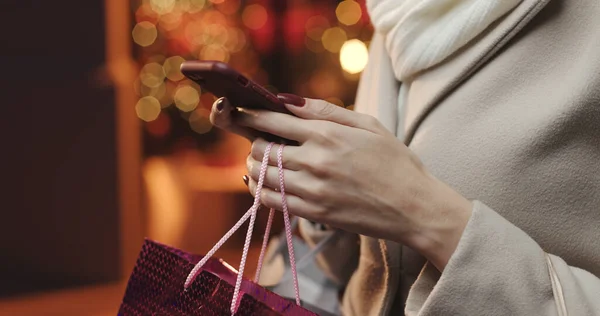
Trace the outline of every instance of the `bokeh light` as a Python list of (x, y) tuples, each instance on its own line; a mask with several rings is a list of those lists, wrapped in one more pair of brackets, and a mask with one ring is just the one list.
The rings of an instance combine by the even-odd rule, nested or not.
[(161, 112), (156, 119), (146, 124), (146, 129), (152, 136), (161, 138), (167, 135), (171, 127), (171, 122), (168, 116)]
[(201, 45), (214, 45), (223, 46), (228, 40), (229, 35), (227, 29), (223, 26), (219, 24), (210, 24), (203, 28), (202, 32)]
[(182, 20), (182, 14), (179, 12), (172, 12), (165, 14), (160, 17), (159, 24), (160, 27), (167, 31), (171, 31), (175, 29), (181, 24)]
[(162, 108), (165, 108), (170, 106), (174, 104), (173, 98), (178, 85), (171, 81), (165, 81), (164, 85), (165, 87), (165, 93), (162, 97), (158, 98), (161, 104)]
[(186, 60), (180, 56), (173, 56), (166, 59), (163, 65), (163, 69), (165, 74), (168, 79), (175, 82), (184, 79), (184, 75), (181, 73), (180, 66)]
[(351, 0), (344, 0), (337, 5), (336, 11), (336, 15), (341, 24), (347, 25), (351, 25), (355, 24), (360, 21), (362, 15), (362, 11), (359, 3), (355, 1)]
[(196, 13), (200, 11), (205, 7), (206, 1), (207, 0), (188, 0), (188, 7), (186, 11), (192, 13)]
[(200, 59), (205, 60), (211, 60), (224, 62), (228, 62), (230, 56), (228, 51), (223, 47), (219, 45), (208, 45), (203, 48), (200, 53)]
[(321, 53), (325, 51), (325, 47), (324, 49), (322, 42), (320, 40), (316, 41), (308, 37), (306, 37), (305, 40), (305, 46), (311, 51), (315, 53)]
[(198, 91), (194, 87), (187, 85), (181, 85), (176, 91), (174, 96), (174, 100), (176, 107), (180, 110), (184, 112), (188, 112), (192, 111), (197, 108), (198, 104), (200, 100), (200, 95)]
[(368, 60), (368, 50), (365, 44), (361, 41), (357, 39), (351, 39), (353, 40), (346, 41), (341, 48), (340, 55), (340, 63), (343, 69), (347, 72), (351, 74), (355, 74), (360, 72), (364, 69), (367, 64)]
[(193, 131), (199, 134), (203, 134), (209, 132), (213, 126), (209, 120), (209, 116), (210, 112), (203, 108), (199, 108), (192, 112), (188, 119), (190, 127)]
[(149, 46), (153, 44), (157, 38), (158, 32), (155, 25), (147, 21), (143, 21), (136, 24), (132, 31), (132, 36), (135, 43), (143, 47)]
[(229, 28), (227, 31), (227, 40), (225, 44), (225, 48), (232, 53), (236, 53), (242, 50), (246, 46), (247, 42), (246, 37), (244, 33), (241, 29), (237, 28)]
[(339, 52), (342, 46), (347, 39), (346, 32), (342, 28), (338, 27), (333, 27), (324, 31), (321, 40), (323, 44), (324, 48), (333, 53)]
[(204, 25), (205, 24), (200, 21), (194, 21), (187, 23), (187, 24), (183, 32), (185, 37), (189, 42), (195, 46), (198, 45), (202, 45), (203, 43), (204, 37), (203, 33), (198, 31), (199, 30), (203, 29)]
[(160, 101), (165, 96), (166, 92), (166, 84), (162, 83), (156, 87), (151, 88), (144, 85), (141, 85), (140, 92), (140, 96), (151, 96), (156, 98)]
[(332, 96), (341, 95), (343, 90), (343, 83), (339, 79), (338, 75), (330, 69), (323, 68), (317, 71), (316, 70), (309, 80), (309, 85), (310, 89), (316, 98), (320, 98), (324, 99)]
[(229, 15), (236, 13), (240, 6), (240, 0), (227, 0), (217, 5), (217, 9), (223, 13)]
[(177, 0), (150, 0), (150, 5), (152, 9), (153, 10), (157, 13), (163, 15), (161, 14), (166, 14), (172, 12), (175, 7), (176, 1)]
[[(146, 133), (155, 138), (168, 143), (177, 142), (173, 137), (189, 137), (178, 135), (182, 123), (189, 134), (188, 125), (195, 135), (191, 137), (204, 141), (221, 141), (216, 138), (197, 135), (210, 132), (209, 112), (215, 98), (209, 91), (205, 91), (181, 73), (180, 66), (184, 60), (215, 60), (229, 63), (232, 67), (271, 91), (283, 88), (293, 93), (324, 99), (339, 106), (345, 106), (344, 101), (350, 103), (355, 85), (368, 60), (367, 40), (373, 34), (367, 18), (363, 0), (341, 0), (332, 2), (312, 1), (289, 1), (287, 5), (281, 7), (274, 1), (210, 0), (141, 0), (136, 2), (132, 11), (135, 17), (132, 38), (141, 48), (135, 50), (141, 68), (134, 87), (139, 99), (135, 107), (137, 115), (145, 121)], [(278, 70), (265, 64), (287, 62), (293, 63), (288, 70), (294, 75), (274, 74)], [(272, 61), (260, 56), (274, 56)]]
[(140, 73), (140, 81), (148, 87), (152, 88), (157, 87), (164, 82), (165, 76), (163, 66), (156, 62), (152, 62), (145, 65), (142, 69)]
[(266, 10), (262, 5), (258, 4), (251, 4), (246, 7), (243, 11), (242, 18), (244, 25), (249, 28), (255, 30), (262, 28), (266, 23), (268, 18), (268, 14)]
[(159, 101), (154, 97), (150, 96), (146, 96), (139, 99), (135, 107), (136, 115), (142, 120), (148, 122), (155, 120), (159, 115), (161, 111), (161, 106)]
[(159, 16), (151, 7), (148, 3), (143, 3), (145, 4), (141, 4), (135, 12), (135, 21), (139, 23), (139, 22), (146, 21), (155, 24), (158, 22)]
[(307, 20), (305, 27), (306, 35), (311, 39), (316, 41), (320, 41), (322, 37), (324, 31), (330, 27), (329, 21), (323, 16), (318, 15), (312, 17)]
[(212, 10), (208, 10), (203, 12), (201, 20), (204, 24), (204, 25), (217, 24), (223, 25), (227, 25), (228, 21), (227, 17), (222, 13), (220, 11)]

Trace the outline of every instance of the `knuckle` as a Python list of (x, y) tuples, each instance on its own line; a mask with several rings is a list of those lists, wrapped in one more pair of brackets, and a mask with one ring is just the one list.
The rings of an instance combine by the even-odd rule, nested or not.
[(369, 126), (377, 128), (377, 129), (382, 128), (382, 126), (379, 120), (374, 117), (369, 115), (363, 114), (364, 120), (366, 125)]
[(320, 205), (315, 207), (311, 210), (312, 219), (318, 222), (326, 222), (328, 217), (330, 213), (330, 209), (324, 205)]
[(322, 144), (331, 143), (339, 136), (337, 131), (335, 131), (335, 129), (328, 125), (322, 124), (323, 125), (318, 125), (316, 129), (312, 131), (313, 134), (311, 138), (315, 139), (316, 140), (320, 143)]
[(270, 194), (269, 190), (262, 189), (261, 193), (260, 194), (261, 204), (268, 208), (278, 208), (278, 206), (272, 194)]
[(250, 151), (250, 155), (254, 160), (258, 161), (262, 161), (267, 145), (266, 141), (260, 138), (258, 138), (252, 142)]
[(327, 189), (326, 187), (323, 183), (319, 182), (310, 187), (308, 191), (311, 198), (317, 201), (322, 205), (323, 200), (326, 198), (327, 194)]
[(250, 157), (258, 158), (260, 155), (259, 151), (258, 140), (256, 140), (252, 142), (250, 152)]
[(311, 165), (312, 172), (317, 176), (322, 177), (328, 177), (331, 175), (332, 171), (335, 166), (335, 161), (334, 161), (330, 158), (324, 155), (320, 155), (314, 159)]
[(316, 111), (319, 116), (326, 117), (330, 116), (336, 109), (336, 106), (327, 102), (323, 100), (321, 100), (321, 101), (317, 103), (316, 110)]

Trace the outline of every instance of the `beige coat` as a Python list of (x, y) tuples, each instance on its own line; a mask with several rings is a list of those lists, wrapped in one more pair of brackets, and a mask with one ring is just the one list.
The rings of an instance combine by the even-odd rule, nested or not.
[[(600, 156), (600, 0), (524, 0), (521, 4), (466, 48), (441, 65), (422, 74), (409, 84), (403, 103), (407, 113), (398, 113), (398, 88), (380, 35), (374, 35), (370, 51), (370, 62), (362, 77), (356, 104), (357, 110), (377, 117), (392, 131), (404, 126), (405, 141), (432, 173), (474, 202), (473, 214), (456, 251), (442, 275), (430, 266), (423, 267), (425, 260), (413, 251), (395, 243), (360, 236), (360, 250), (357, 236), (349, 233), (320, 258), (323, 267), (342, 282), (348, 282), (343, 301), (344, 315), (488, 315), (600, 315)], [(330, 233), (316, 230), (304, 221), (301, 227), (306, 238), (313, 242)]]

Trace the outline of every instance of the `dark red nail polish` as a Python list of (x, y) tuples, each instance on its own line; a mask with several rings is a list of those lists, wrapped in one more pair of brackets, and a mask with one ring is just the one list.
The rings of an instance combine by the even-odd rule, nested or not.
[(305, 105), (306, 101), (305, 99), (296, 95), (292, 94), (285, 93), (281, 93), (277, 95), (277, 96), (280, 100), (287, 104), (290, 104), (299, 107), (301, 107)]
[(246, 175), (244, 175), (243, 178), (244, 183), (248, 186), (249, 182), (249, 177)]
[(219, 112), (223, 110), (225, 103), (225, 98), (221, 98), (216, 101), (216, 108)]

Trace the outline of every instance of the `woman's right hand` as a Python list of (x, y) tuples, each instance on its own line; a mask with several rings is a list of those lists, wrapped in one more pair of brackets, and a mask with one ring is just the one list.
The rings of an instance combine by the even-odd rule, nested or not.
[(218, 99), (213, 103), (210, 115), (210, 122), (215, 126), (226, 131), (234, 133), (247, 139), (251, 142), (264, 134), (260, 132), (246, 127), (237, 125), (234, 120), (234, 116), (237, 110), (226, 98), (223, 97)]

